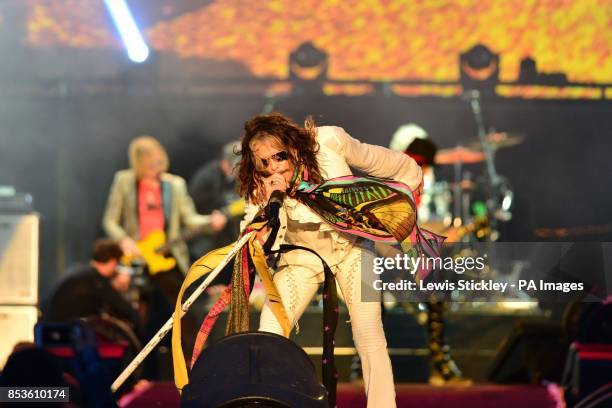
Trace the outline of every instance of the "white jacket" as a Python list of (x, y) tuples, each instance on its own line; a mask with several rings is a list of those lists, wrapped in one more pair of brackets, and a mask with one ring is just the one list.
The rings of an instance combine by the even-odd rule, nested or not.
[[(351, 167), (372, 176), (391, 179), (404, 183), (414, 190), (421, 184), (422, 174), (420, 168), (413, 159), (403, 153), (392, 151), (383, 147), (363, 143), (353, 138), (340, 127), (330, 126), (317, 127), (317, 140), (320, 147), (317, 157), (322, 177), (328, 179), (344, 176), (352, 174)], [(354, 243), (356, 238), (336, 231), (317, 214), (305, 205), (287, 196), (279, 213), (280, 228), (272, 249), (277, 249), (283, 243), (302, 245), (314, 249), (332, 266), (342, 261), (347, 245)], [(312, 255), (303, 251), (293, 251), (282, 256), (279, 265), (286, 264), (291, 265), (320, 264)], [(245, 209), (245, 216), (241, 224), (241, 231), (252, 220), (260, 207), (249, 202)]]

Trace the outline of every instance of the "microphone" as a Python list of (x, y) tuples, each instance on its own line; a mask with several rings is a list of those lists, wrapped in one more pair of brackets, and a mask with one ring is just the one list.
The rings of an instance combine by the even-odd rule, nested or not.
[(272, 192), (266, 207), (266, 217), (269, 221), (268, 220), (268, 224), (270, 228), (274, 228), (279, 225), (279, 212), (285, 197), (286, 193), (280, 190), (276, 190)]

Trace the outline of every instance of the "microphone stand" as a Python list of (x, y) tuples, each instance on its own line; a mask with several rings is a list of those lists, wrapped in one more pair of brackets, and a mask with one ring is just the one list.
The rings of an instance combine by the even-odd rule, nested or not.
[[(172, 328), (173, 324), (173, 314), (137, 355), (116, 379), (111, 386), (111, 391), (116, 392), (124, 382), (143, 361)], [(208, 274), (206, 278), (197, 288), (186, 301), (182, 304), (180, 316), (182, 318), (187, 312), (191, 306), (229, 262), (257, 231), (251, 231), (238, 240), (231, 250), (215, 269)]]
[(491, 186), (496, 187), (500, 184), (501, 180), (496, 170), (494, 160), (494, 151), (487, 139), (487, 135), (482, 114), (480, 100), (480, 92), (477, 90), (468, 90), (465, 94), (466, 99), (470, 102), (470, 105), (476, 122), (478, 135), (479, 140), (484, 152), (487, 172)]
[[(494, 198), (487, 200), (487, 207), (493, 214), (492, 219), (507, 221), (511, 218), (510, 208), (513, 200), (514, 194), (507, 179), (499, 175), (496, 170), (494, 154), (495, 152), (488, 140), (481, 108), (480, 97), (480, 92), (477, 90), (469, 90), (464, 93), (464, 98), (470, 102), (470, 106), (477, 126), (478, 137), (484, 153), (487, 173), (489, 181), (491, 192)], [(491, 227), (495, 228), (495, 224)]]
[[(182, 304), (180, 317), (182, 318), (187, 312), (191, 306), (223, 269), (236, 255), (248, 241), (257, 231), (251, 231), (240, 238), (234, 245), (231, 250), (221, 262), (207, 275), (205, 280), (198, 286), (187, 300)], [(116, 392), (124, 382), (143, 361), (172, 328), (173, 324), (173, 314), (117, 378), (111, 386), (111, 391)], [(271, 246), (278, 231), (280, 223), (278, 214), (285, 196), (285, 192), (279, 191), (274, 191), (270, 197), (266, 211), (272, 231), (264, 248), (267, 246), (269, 251)]]

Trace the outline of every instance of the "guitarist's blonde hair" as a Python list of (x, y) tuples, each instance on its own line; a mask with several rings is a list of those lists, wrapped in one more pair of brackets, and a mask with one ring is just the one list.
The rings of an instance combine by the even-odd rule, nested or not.
[(136, 138), (130, 143), (128, 150), (129, 162), (131, 167), (135, 172), (138, 178), (142, 173), (143, 159), (147, 158), (153, 151), (157, 151), (161, 154), (163, 162), (163, 171), (166, 172), (169, 167), (169, 159), (166, 151), (159, 141), (151, 136), (144, 135)]

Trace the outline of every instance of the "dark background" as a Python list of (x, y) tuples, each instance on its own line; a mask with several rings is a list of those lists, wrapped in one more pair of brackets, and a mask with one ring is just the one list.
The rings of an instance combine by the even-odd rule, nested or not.
[[(53, 280), (71, 263), (88, 259), (92, 240), (102, 235), (100, 220), (113, 173), (127, 166), (127, 146), (134, 137), (147, 133), (159, 139), (168, 149), (172, 172), (189, 179), (196, 169), (216, 155), (224, 143), (239, 137), (245, 119), (271, 108), (301, 121), (311, 113), (320, 125), (332, 124), (344, 127), (353, 136), (365, 142), (387, 146), (394, 131), (402, 124), (414, 122), (426, 129), (432, 139), (442, 147), (450, 147), (476, 137), (476, 124), (467, 101), (458, 97), (402, 97), (381, 92), (363, 96), (289, 95), (273, 101), (266, 97), (267, 81), (251, 77), (247, 69), (238, 63), (181, 59), (173, 55), (153, 54), (144, 65), (129, 62), (122, 49), (31, 48), (23, 41), (26, 36), (24, 2), (9, 1), (1, 4), (0, 47), (3, 51), (0, 63), (0, 185), (13, 185), (19, 191), (33, 194), (35, 208), (41, 215), (40, 289), (42, 298), (46, 295)], [(517, 200), (513, 219), (502, 228), (502, 239), (512, 241), (528, 241), (536, 239), (532, 230), (539, 227), (555, 228), (605, 224), (611, 223), (612, 193), (610, 186), (612, 179), (612, 102), (605, 100), (512, 99), (492, 96), (481, 100), (486, 128), (525, 134), (525, 142), (518, 146), (498, 151), (497, 158), (498, 172), (511, 180)], [(609, 234), (585, 234), (571, 239), (610, 240)], [(439, 168), (439, 176), (448, 179), (453, 175), (449, 168)], [(199, 1), (181, 2), (187, 10), (203, 4)], [(476, 176), (483, 171), (483, 165), (468, 167)], [(159, 17), (152, 12), (141, 19), (156, 21)]]

